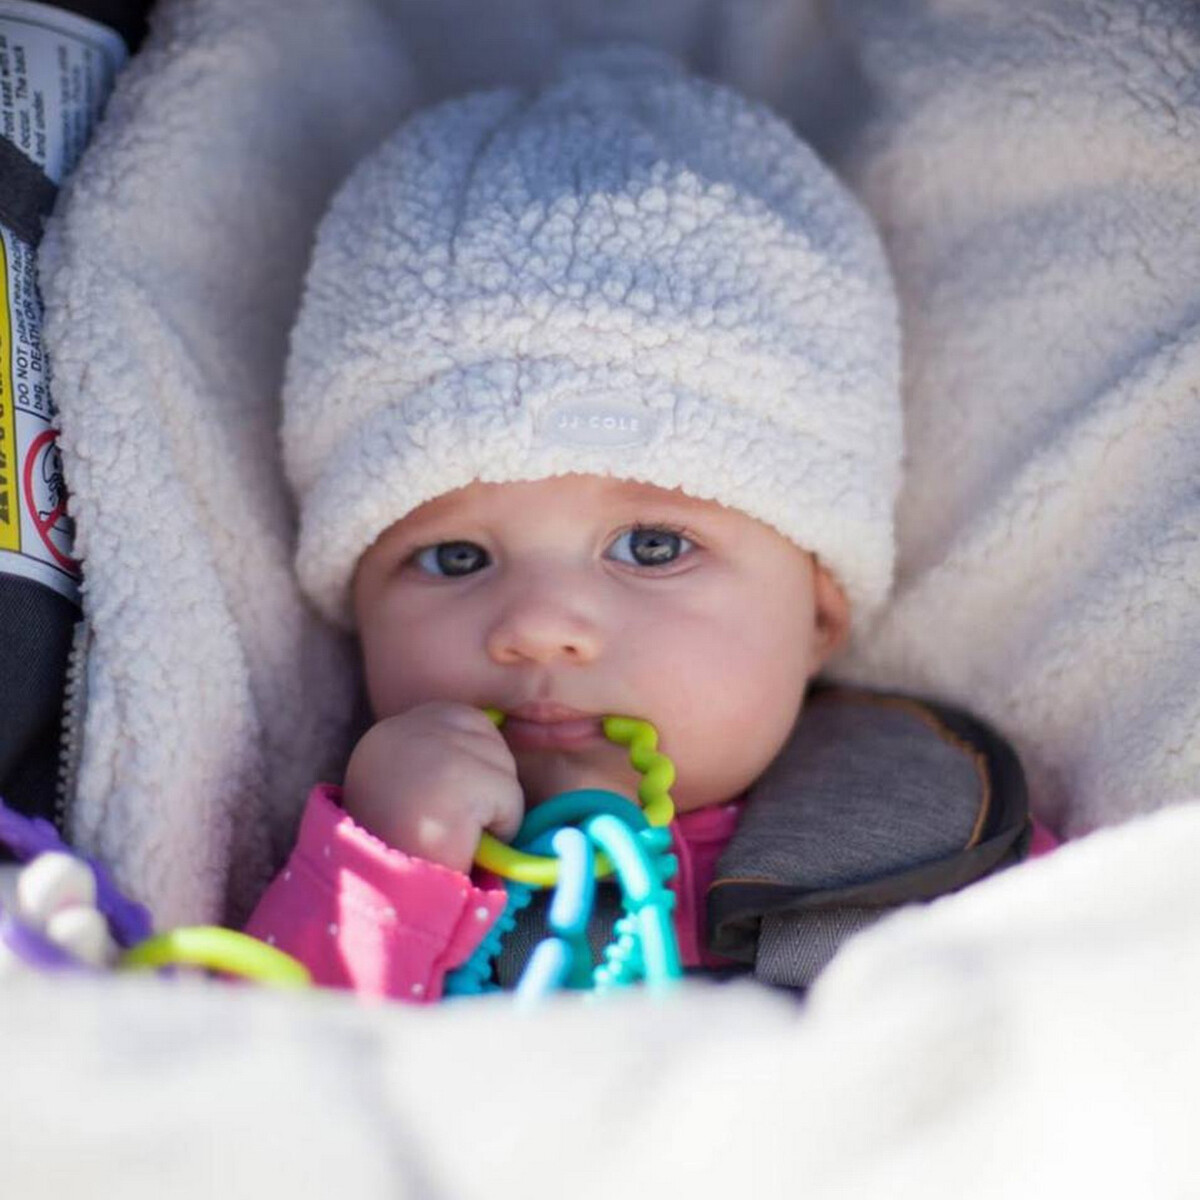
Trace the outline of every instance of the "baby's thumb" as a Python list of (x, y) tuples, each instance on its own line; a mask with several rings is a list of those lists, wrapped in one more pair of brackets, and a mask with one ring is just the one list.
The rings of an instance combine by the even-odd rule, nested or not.
[(510, 785), (499, 789), (496, 796), (494, 814), (484, 827), (489, 832), (503, 842), (511, 842), (516, 835), (524, 817), (524, 796), (519, 784), (514, 777)]

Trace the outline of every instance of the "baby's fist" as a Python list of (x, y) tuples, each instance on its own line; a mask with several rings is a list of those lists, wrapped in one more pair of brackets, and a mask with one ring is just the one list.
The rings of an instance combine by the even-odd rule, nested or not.
[(388, 844), (407, 853), (465, 872), (469, 871), (483, 829), (507, 841), (521, 825), (524, 803), (513, 757), (498, 730), (481, 710), (463, 704), (431, 702), (378, 722), (358, 742), (347, 766), (343, 802), (346, 810), (362, 826)]

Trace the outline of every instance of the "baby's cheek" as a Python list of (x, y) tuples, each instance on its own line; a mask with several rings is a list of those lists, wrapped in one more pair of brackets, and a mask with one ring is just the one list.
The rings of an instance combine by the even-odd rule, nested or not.
[(778, 749), (774, 741), (757, 736), (726, 740), (716, 731), (697, 748), (697, 753), (679, 764), (679, 779), (674, 794), (680, 811), (726, 802), (741, 795), (756, 782), (769, 765)]
[(363, 663), (369, 697), (376, 719), (403, 712), (419, 704), (439, 700), (462, 700), (474, 693), (459, 680), (461, 674), (453, 655), (445, 653), (438, 642), (431, 639), (411, 639), (402, 645), (384, 644), (373, 647), (368, 642), (363, 645)]
[(664, 749), (675, 758), (678, 775), (675, 796), (681, 811), (729, 800), (745, 791), (766, 769), (786, 741), (801, 706), (805, 683), (802, 673), (775, 668), (759, 673), (732, 659), (725, 664), (729, 674), (702, 680), (684, 675), (677, 680), (679, 701), (670, 729), (664, 728)]

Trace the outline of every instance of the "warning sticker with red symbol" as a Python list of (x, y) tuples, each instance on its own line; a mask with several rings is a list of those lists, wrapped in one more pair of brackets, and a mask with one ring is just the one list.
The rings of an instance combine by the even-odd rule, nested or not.
[(78, 603), (80, 570), (71, 553), (73, 530), (67, 511), (67, 498), (40, 336), (41, 310), (34, 284), (34, 254), (23, 242), (0, 227), (0, 572), (37, 580)]
[[(71, 553), (72, 531), (41, 338), (42, 313), (35, 280), (35, 250), (0, 226), (0, 573), (34, 579), (78, 602), (80, 570)], [(127, 53), (119, 35), (101, 24), (67, 11), (71, 4), (44, 5), (23, 0), (0, 0), (0, 135), (40, 169), (58, 185), (78, 160)]]

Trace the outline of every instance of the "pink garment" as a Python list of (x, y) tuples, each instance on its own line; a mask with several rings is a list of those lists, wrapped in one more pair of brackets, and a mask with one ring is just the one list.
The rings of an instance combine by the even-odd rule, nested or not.
[(504, 888), (479, 886), (459, 872), (401, 853), (372, 836), (340, 808), (340, 788), (319, 784), (310, 794), (295, 847), (285, 869), (274, 879), (248, 923), (247, 932), (292, 954), (307, 965), (318, 985), (353, 989), (360, 994), (421, 1002), (440, 998), (445, 973), (464, 963), (506, 907)]
[(1038, 857), (1051, 851), (1059, 845), (1059, 840), (1049, 829), (1034, 818), (1031, 818), (1032, 830), (1032, 835), (1027, 855), (1031, 858)]
[[(260, 901), (246, 931), (304, 961), (318, 985), (351, 989), (363, 995), (427, 1003), (441, 997), (446, 974), (466, 962), (502, 913), (507, 899), (503, 887), (400, 852), (376, 839), (340, 808), (340, 788), (321, 784), (311, 791), (293, 854)], [(677, 897), (673, 917), (684, 966), (723, 966), (731, 961), (707, 951), (705, 898), (720, 855), (736, 829), (743, 802), (738, 800), (680, 815), (671, 825), (673, 849), (680, 866), (671, 886)], [(1058, 843), (1050, 832), (1035, 822), (1031, 854), (1045, 853)]]
[(735, 831), (743, 806), (740, 799), (725, 804), (707, 807), (679, 815), (671, 825), (672, 849), (678, 860), (678, 870), (670, 885), (676, 896), (674, 923), (682, 962), (685, 967), (696, 966), (715, 967), (728, 965), (733, 961), (707, 950), (707, 891), (714, 877), (718, 859)]

